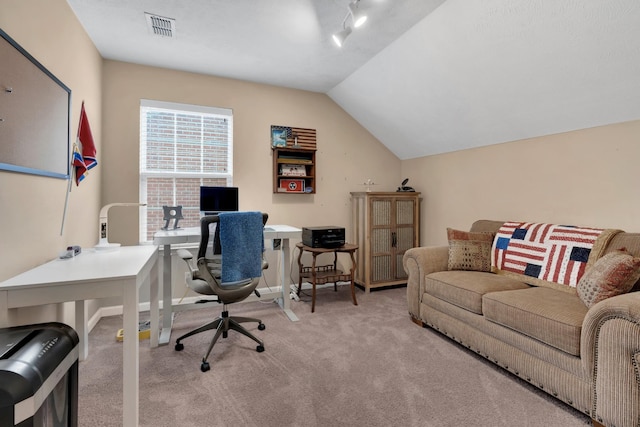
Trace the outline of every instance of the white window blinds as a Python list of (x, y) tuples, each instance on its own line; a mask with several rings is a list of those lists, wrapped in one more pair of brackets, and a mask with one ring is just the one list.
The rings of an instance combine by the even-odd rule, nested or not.
[(180, 221), (181, 226), (197, 226), (199, 221), (199, 189), (201, 185), (218, 186), (232, 186), (233, 119), (232, 110), (226, 109), (145, 100), (141, 100), (140, 113), (140, 201), (147, 204), (145, 213), (140, 220), (140, 238), (142, 242), (152, 240), (154, 232), (164, 225), (162, 206), (181, 206), (184, 219)]

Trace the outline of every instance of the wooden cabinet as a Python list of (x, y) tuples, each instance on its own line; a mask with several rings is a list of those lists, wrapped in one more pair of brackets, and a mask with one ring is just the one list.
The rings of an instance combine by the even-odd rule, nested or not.
[(359, 245), (356, 275), (355, 282), (364, 287), (366, 292), (373, 288), (402, 284), (406, 284), (407, 277), (402, 264), (403, 253), (410, 248), (419, 246), (419, 215), (420, 193), (416, 192), (351, 192), (352, 212), (352, 241)]
[(303, 148), (273, 148), (273, 192), (281, 194), (312, 194), (316, 193), (316, 150)]

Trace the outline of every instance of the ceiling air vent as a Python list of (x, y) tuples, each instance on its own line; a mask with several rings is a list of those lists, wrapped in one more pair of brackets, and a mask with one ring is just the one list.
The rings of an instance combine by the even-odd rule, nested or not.
[(147, 26), (150, 32), (155, 35), (163, 37), (175, 37), (175, 19), (160, 16), (151, 14), (145, 12), (146, 22), (147, 20)]

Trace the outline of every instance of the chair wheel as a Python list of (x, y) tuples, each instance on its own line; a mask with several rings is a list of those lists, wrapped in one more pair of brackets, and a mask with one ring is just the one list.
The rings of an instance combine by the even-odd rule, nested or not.
[(265, 330), (266, 327), (264, 323), (259, 323), (258, 328), (258, 330)]
[(265, 349), (263, 345), (259, 345), (256, 347), (256, 351), (259, 352), (263, 352)]
[(184, 349), (184, 345), (181, 343), (176, 343), (175, 346), (175, 351), (182, 351)]
[(201, 365), (201, 370), (202, 372), (206, 372), (210, 370), (210, 366), (208, 362), (204, 361), (203, 361)]

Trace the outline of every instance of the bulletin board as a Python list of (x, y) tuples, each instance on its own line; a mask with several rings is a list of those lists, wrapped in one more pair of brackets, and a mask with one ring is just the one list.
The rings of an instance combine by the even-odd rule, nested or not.
[(70, 124), (71, 90), (4, 32), (0, 28), (0, 172), (6, 171), (33, 174), (64, 179), (68, 179), (70, 171)]

